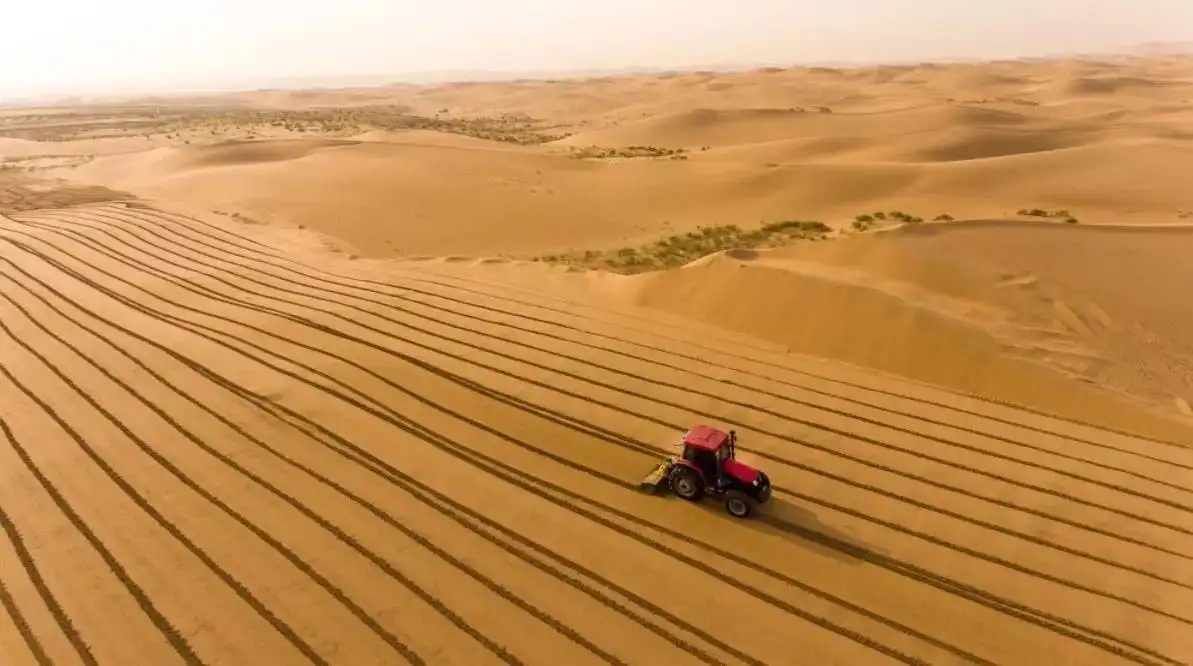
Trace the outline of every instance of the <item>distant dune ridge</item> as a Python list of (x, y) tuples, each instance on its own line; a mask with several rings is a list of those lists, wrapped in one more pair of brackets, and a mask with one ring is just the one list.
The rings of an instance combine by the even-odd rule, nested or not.
[[(1192, 664), (1193, 440), (1193, 60), (1166, 45), (1150, 57), (697, 71), (316, 90), (275, 89), (0, 111), (0, 664), (469, 664), (744, 664), (926, 664), (1150, 666)], [(697, 423), (737, 430), (739, 460), (765, 469), (776, 490), (758, 516), (738, 522), (711, 500), (700, 506), (638, 492), (637, 481)]]

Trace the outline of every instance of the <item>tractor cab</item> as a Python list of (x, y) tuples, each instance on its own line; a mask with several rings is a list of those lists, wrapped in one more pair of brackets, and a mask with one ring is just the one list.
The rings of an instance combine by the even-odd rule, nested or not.
[(699, 426), (686, 432), (682, 441), (683, 449), (682, 458), (696, 466), (710, 483), (715, 481), (719, 486), (724, 484), (725, 461), (735, 459), (736, 432), (731, 429), (728, 433), (706, 426)]

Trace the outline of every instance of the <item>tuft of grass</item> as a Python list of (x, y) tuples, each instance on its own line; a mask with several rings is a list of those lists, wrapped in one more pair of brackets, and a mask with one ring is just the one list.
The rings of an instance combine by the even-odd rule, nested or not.
[(759, 228), (747, 230), (732, 224), (702, 227), (683, 234), (675, 234), (640, 247), (627, 247), (609, 252), (591, 250), (536, 257), (536, 261), (602, 268), (616, 272), (631, 274), (680, 266), (707, 255), (726, 250), (773, 247), (799, 240), (816, 240), (824, 237), (833, 230), (828, 225), (818, 221), (787, 220), (764, 224)]
[(674, 160), (688, 160), (687, 150), (683, 148), (674, 149), (648, 145), (634, 145), (621, 148), (604, 148), (595, 145), (571, 151), (571, 157), (575, 159), (605, 159), (668, 158)]
[(832, 231), (831, 227), (819, 221), (798, 221), (790, 220), (770, 223), (763, 225), (762, 230), (770, 234), (798, 232), (799, 233), (828, 233)]
[(886, 219), (912, 224), (923, 222), (923, 218), (921, 217), (911, 215), (902, 211), (891, 211), (886, 214)]
[(1054, 211), (1050, 211), (1038, 208), (1025, 208), (1017, 211), (1017, 215), (1024, 216), (1045, 218), (1060, 219), (1065, 223), (1074, 224), (1079, 222), (1068, 210), (1063, 209)]
[(878, 218), (874, 215), (866, 213), (855, 215), (851, 225), (853, 229), (860, 232), (867, 230), (878, 224)]
[(946, 213), (941, 213), (943, 214), (937, 215), (934, 219), (934, 221), (952, 221), (955, 219), (950, 215)]

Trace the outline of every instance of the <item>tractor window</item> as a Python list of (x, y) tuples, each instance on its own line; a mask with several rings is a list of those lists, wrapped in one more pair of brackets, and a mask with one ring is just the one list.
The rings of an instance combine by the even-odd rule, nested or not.
[(718, 462), (722, 462), (730, 457), (729, 454), (729, 449), (728, 445), (723, 445), (718, 448), (716, 455)]

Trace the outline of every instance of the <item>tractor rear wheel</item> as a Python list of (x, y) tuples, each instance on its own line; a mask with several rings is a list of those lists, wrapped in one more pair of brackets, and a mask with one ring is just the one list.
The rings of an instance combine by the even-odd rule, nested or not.
[(672, 491), (678, 496), (689, 501), (699, 501), (704, 496), (704, 482), (696, 472), (688, 467), (680, 466), (673, 471), (671, 478)]
[(725, 501), (726, 510), (735, 517), (740, 518), (746, 518), (755, 510), (755, 503), (752, 498), (740, 491), (735, 490), (727, 493)]

